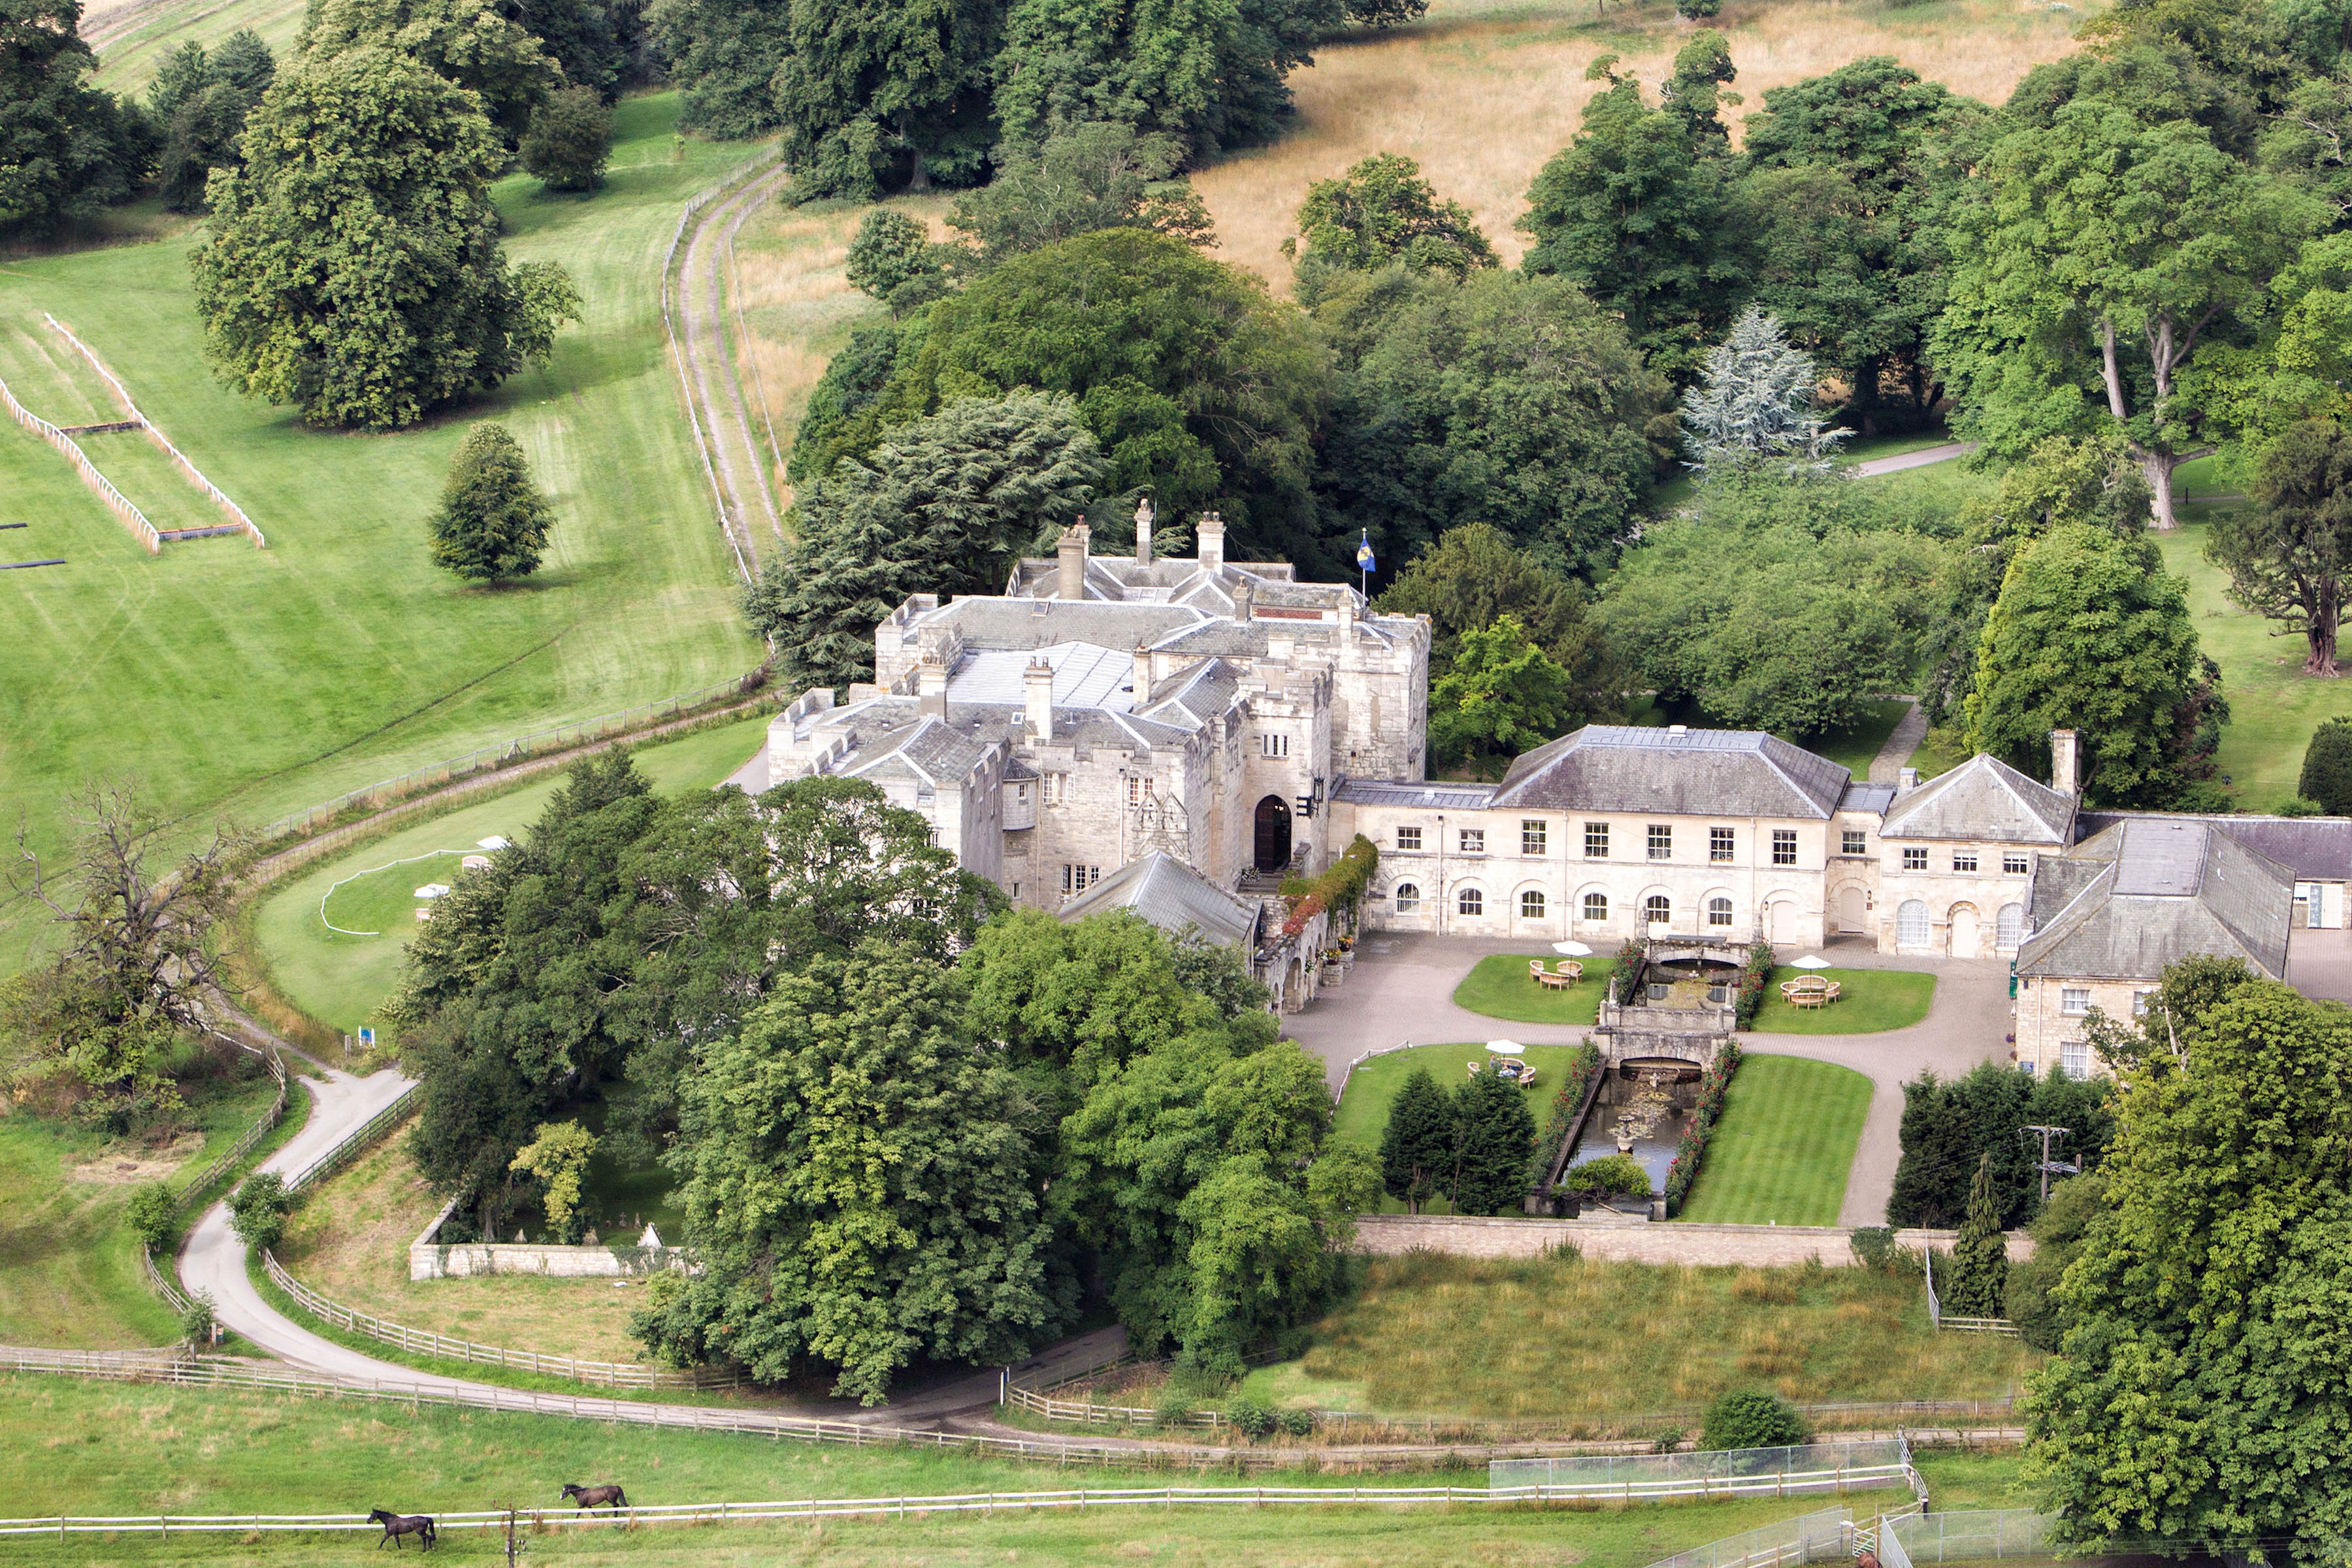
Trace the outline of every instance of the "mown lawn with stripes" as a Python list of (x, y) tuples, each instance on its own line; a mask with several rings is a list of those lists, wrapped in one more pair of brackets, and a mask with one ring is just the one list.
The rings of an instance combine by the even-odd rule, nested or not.
[(1715, 1223), (1834, 1226), (1872, 1096), (1870, 1079), (1848, 1068), (1796, 1058), (1753, 1054), (1744, 1056), (1729, 1088), (1725, 1113), (1706, 1148), (1696, 1185), (1679, 1218)]

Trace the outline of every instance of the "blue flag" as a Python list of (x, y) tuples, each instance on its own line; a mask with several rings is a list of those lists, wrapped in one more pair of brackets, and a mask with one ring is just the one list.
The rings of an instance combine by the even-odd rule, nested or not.
[(1374, 552), (1370, 542), (1368, 530), (1364, 533), (1355, 558), (1360, 571), (1367, 573), (1376, 569), (1376, 561)]

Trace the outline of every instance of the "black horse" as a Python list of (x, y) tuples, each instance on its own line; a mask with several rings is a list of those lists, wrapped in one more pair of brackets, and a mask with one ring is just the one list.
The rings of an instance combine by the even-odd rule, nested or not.
[(385, 1542), (392, 1542), (399, 1549), (399, 1538), (412, 1533), (420, 1535), (421, 1549), (429, 1550), (437, 1542), (437, 1533), (434, 1519), (428, 1516), (401, 1516), (381, 1509), (371, 1510), (369, 1521), (383, 1525), (384, 1535), (379, 1542), (379, 1550)]
[(629, 1506), (622, 1487), (614, 1483), (585, 1488), (573, 1484), (565, 1484), (561, 1494), (566, 1499), (574, 1501), (579, 1509), (585, 1510), (609, 1506), (616, 1510)]

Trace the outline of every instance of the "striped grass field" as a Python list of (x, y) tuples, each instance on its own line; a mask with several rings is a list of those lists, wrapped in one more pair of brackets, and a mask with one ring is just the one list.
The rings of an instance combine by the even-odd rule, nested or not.
[(1744, 1056), (1729, 1087), (1726, 1111), (1707, 1146), (1696, 1184), (1679, 1217), (1693, 1222), (1835, 1226), (1872, 1093), (1870, 1079), (1848, 1068), (1795, 1058), (1753, 1054)]
[[(24, 807), (34, 847), (54, 855), (68, 838), (67, 795), (100, 775), (132, 775), (189, 839), (222, 817), (252, 824), (518, 733), (702, 688), (751, 668), (764, 653), (734, 614), (734, 566), (717, 527), (661, 333), (659, 267), (684, 198), (746, 160), (751, 150), (676, 139), (676, 96), (625, 100), (608, 186), (589, 199), (549, 196), (520, 174), (496, 187), (513, 259), (560, 258), (583, 289), (587, 320), (560, 335), (553, 363), (441, 417), (393, 436), (310, 430), (289, 410), (240, 398), (211, 375), (191, 300), (187, 237), (11, 261), (0, 270), (0, 376), (34, 375), (59, 343), (41, 320), (45, 309), (75, 329), (197, 465), (250, 511), (271, 541), (262, 552), (236, 536), (174, 543), (151, 559), (54, 451), (11, 422), (0, 423), (0, 522), (19, 522), (0, 559), (66, 557), (67, 565), (0, 574), (0, 801)], [(469, 587), (429, 564), (424, 531), (451, 454), (472, 420), (500, 419), (515, 430), (558, 514), (547, 564), (527, 584), (497, 591)], [(0, 889), (0, 974), (20, 963), (40, 923)], [(140, 467), (142, 489), (206, 506), (177, 477)]]

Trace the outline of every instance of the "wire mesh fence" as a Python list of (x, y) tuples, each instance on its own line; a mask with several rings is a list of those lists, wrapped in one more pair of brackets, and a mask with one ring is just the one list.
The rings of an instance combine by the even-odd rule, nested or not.
[(1770, 1568), (1846, 1558), (1853, 1547), (1853, 1524), (1846, 1509), (1832, 1508), (1769, 1524), (1687, 1551), (1653, 1564), (1651, 1568)]
[[(1913, 1564), (1978, 1562), (2044, 1555), (2050, 1552), (2053, 1518), (2028, 1510), (1933, 1511), (1891, 1521), (1882, 1534), (1881, 1560), (1886, 1568), (1909, 1568)], [(1899, 1565), (1889, 1555), (1885, 1543), (1891, 1539), (1903, 1559)]]

